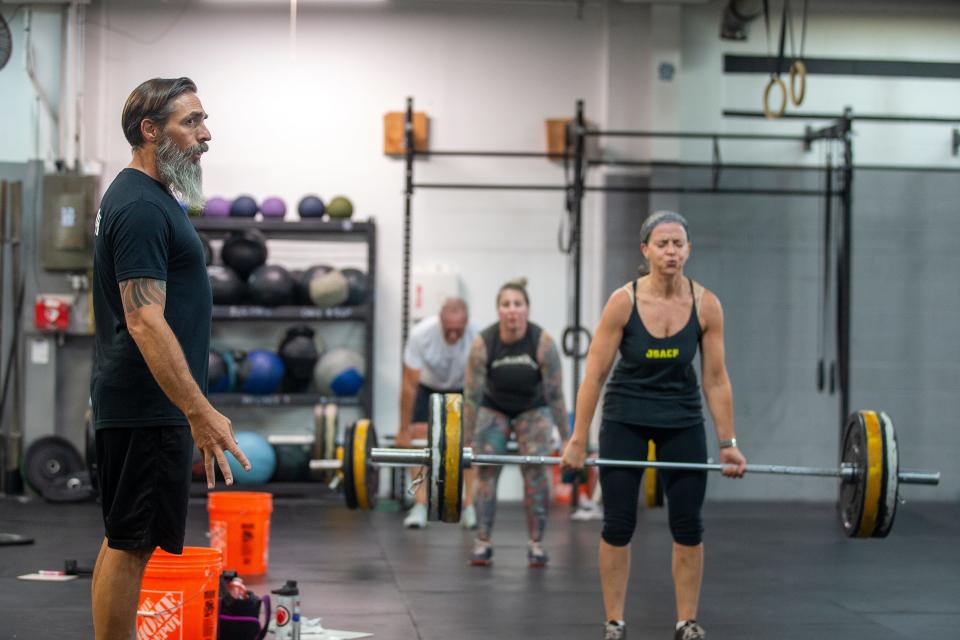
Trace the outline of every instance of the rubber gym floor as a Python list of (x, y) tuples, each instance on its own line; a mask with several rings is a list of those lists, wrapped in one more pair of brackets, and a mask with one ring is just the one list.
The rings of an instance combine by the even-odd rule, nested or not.
[[(402, 529), (400, 512), (349, 512), (333, 497), (277, 498), (271, 523), (270, 568), (267, 576), (247, 580), (253, 590), (260, 593), (291, 579), (299, 580), (304, 616), (321, 616), (326, 627), (371, 632), (379, 639), (449, 639), (536, 638), (589, 640), (602, 637), (602, 609), (596, 553), (600, 522), (570, 522), (566, 507), (551, 513), (546, 542), (552, 559), (548, 568), (536, 571), (526, 568), (523, 508), (516, 504), (500, 504), (495, 535), (495, 563), (489, 568), (467, 566), (472, 535), (456, 526), (433, 523), (423, 532)], [(708, 502), (705, 509), (707, 562), (699, 617), (710, 638), (845, 639), (958, 638), (960, 621), (960, 504), (909, 502), (900, 506), (891, 536), (882, 540), (847, 540), (841, 533), (833, 504)], [(0, 547), (0, 638), (91, 639), (89, 577), (61, 584), (18, 581), (16, 576), (42, 569), (58, 569), (68, 557), (91, 567), (102, 533), (98, 504), (50, 505), (38, 499), (23, 502), (10, 497), (0, 500), (0, 531), (35, 537), (34, 545)], [(630, 640), (672, 638), (673, 608), (666, 512), (641, 509), (635, 538), (627, 617)], [(207, 519), (203, 497), (191, 500), (187, 536), (188, 545), (205, 546)]]

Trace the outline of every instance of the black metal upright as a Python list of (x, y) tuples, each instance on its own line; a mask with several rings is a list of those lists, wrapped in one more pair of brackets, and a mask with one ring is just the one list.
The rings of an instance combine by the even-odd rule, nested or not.
[[(581, 338), (582, 256), (582, 204), (584, 192), (584, 168), (585, 136), (584, 103), (579, 99), (576, 104), (576, 117), (572, 127), (574, 152), (573, 183), (568, 201), (573, 219), (572, 242), (570, 257), (573, 263), (573, 303), (571, 323), (572, 327), (572, 344), (570, 349), (572, 361), (572, 386), (571, 407), (574, 414), (576, 410), (576, 398), (580, 384)], [(575, 507), (576, 497), (574, 494), (573, 504)]]
[(411, 248), (412, 222), (412, 199), (414, 190), (413, 177), (414, 159), (415, 153), (413, 127), (413, 98), (408, 96), (407, 100), (404, 131), (405, 185), (404, 193), (405, 197), (403, 239), (403, 279), (401, 329), (401, 349), (405, 347), (409, 335)]
[(853, 149), (851, 130), (853, 116), (850, 108), (846, 108), (841, 121), (841, 138), (843, 145), (842, 183), (840, 221), (841, 238), (837, 266), (837, 334), (839, 393), (840, 397), (840, 425), (842, 429), (850, 409), (850, 339), (851, 317), (852, 257)]

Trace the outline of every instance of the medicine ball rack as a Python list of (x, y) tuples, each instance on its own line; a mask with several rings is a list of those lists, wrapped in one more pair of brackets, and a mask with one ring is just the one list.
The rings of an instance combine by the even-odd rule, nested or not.
[(191, 218), (194, 227), (214, 238), (222, 238), (234, 231), (256, 229), (262, 232), (267, 238), (304, 241), (362, 242), (367, 245), (367, 272), (370, 284), (370, 294), (365, 304), (358, 306), (343, 306), (324, 308), (312, 306), (290, 306), (268, 307), (245, 305), (214, 305), (213, 318), (215, 322), (238, 321), (272, 321), (318, 323), (341, 322), (364, 322), (364, 356), (367, 378), (359, 396), (355, 398), (328, 397), (317, 393), (282, 393), (263, 395), (236, 393), (223, 393), (211, 394), (210, 398), (215, 406), (242, 406), (259, 407), (282, 406), (310, 406), (333, 403), (343, 407), (359, 406), (364, 417), (372, 416), (373, 409), (374, 333), (376, 256), (377, 252), (376, 224), (372, 219), (364, 222), (350, 220), (334, 221), (303, 220), (299, 221), (261, 220), (226, 218)]

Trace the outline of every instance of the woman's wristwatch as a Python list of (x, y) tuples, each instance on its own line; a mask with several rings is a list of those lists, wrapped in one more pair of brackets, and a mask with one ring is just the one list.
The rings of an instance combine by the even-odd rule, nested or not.
[(719, 448), (722, 449), (729, 448), (737, 446), (737, 440), (734, 436), (734, 438), (719, 440)]

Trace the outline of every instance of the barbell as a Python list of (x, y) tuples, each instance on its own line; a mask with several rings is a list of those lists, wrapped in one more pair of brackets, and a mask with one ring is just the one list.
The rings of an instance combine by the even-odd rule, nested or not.
[[(558, 465), (562, 458), (553, 456), (478, 454), (462, 443), (462, 396), (458, 394), (433, 394), (430, 399), (430, 411), (428, 423), (428, 447), (416, 449), (389, 449), (376, 447), (376, 435), (368, 421), (361, 421), (346, 433), (344, 462), (342, 468), (348, 507), (366, 509), (375, 507), (378, 472), (377, 465), (426, 467), (424, 478), (428, 495), (428, 519), (451, 523), (460, 521), (464, 469), (471, 466), (516, 464), (525, 465)], [(885, 537), (890, 532), (896, 511), (900, 484), (938, 485), (941, 473), (929, 471), (901, 471), (893, 421), (883, 412), (859, 411), (850, 415), (844, 425), (840, 466), (834, 468), (753, 464), (747, 465), (747, 473), (838, 478), (839, 482), (840, 521), (845, 534), (852, 538)], [(620, 460), (601, 458), (587, 458), (586, 465), (671, 470), (722, 471), (726, 465), (709, 463), (685, 463), (654, 460)]]

